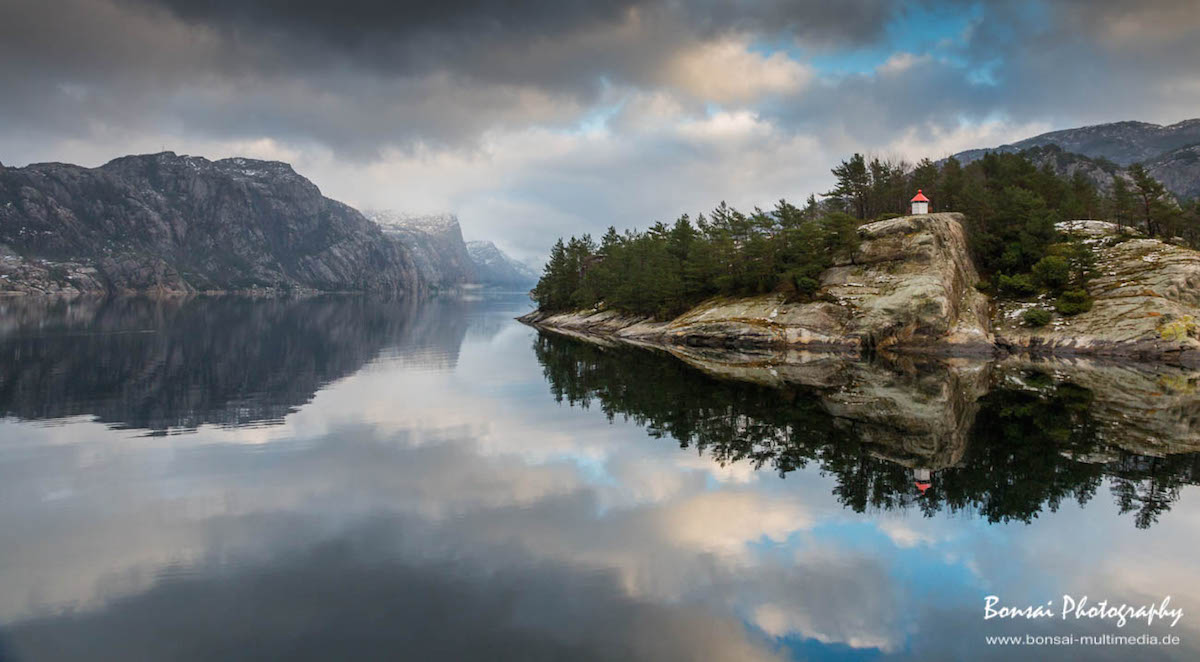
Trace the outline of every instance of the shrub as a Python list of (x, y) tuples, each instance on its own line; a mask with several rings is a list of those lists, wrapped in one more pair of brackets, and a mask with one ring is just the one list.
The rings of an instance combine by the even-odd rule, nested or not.
[(1067, 286), (1071, 278), (1071, 264), (1066, 258), (1056, 255), (1048, 255), (1037, 262), (1032, 269), (1033, 275), (1038, 284), (1052, 292), (1059, 292)]
[(819, 281), (809, 276), (793, 274), (791, 281), (797, 294), (805, 298), (810, 297), (819, 289), (820, 285)]
[(1028, 326), (1036, 328), (1044, 326), (1050, 322), (1051, 318), (1051, 313), (1045, 309), (1034, 308), (1025, 311), (1022, 315), (1023, 322)]
[(1091, 310), (1093, 304), (1093, 300), (1086, 290), (1078, 289), (1064, 291), (1058, 298), (1055, 303), (1055, 309), (1061, 314), (1069, 316), (1079, 314)]
[(1014, 276), (1009, 276), (1005, 274), (1000, 274), (998, 278), (998, 288), (1004, 293), (1015, 296), (1028, 296), (1036, 293), (1037, 289), (1028, 274), (1018, 274)]

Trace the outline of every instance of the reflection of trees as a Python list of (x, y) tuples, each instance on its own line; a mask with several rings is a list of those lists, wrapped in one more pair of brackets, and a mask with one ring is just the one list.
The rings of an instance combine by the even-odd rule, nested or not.
[(414, 315), (418, 304), (350, 296), (324, 296), (302, 299), (203, 298), (156, 300), (141, 298), (98, 300), (5, 302), (0, 330), (0, 415), (32, 419), (87, 415), (125, 427), (164, 431), (170, 428), (193, 428), (202, 424), (238, 425), (278, 420), (309, 400), (323, 385), (355, 372), (389, 345), (415, 347), (439, 361), (453, 363), (466, 328), (462, 311), (445, 311), (431, 304), (421, 308), (429, 314)]
[[(1181, 454), (1160, 458), (1134, 454), (1104, 443), (1106, 431), (1091, 414), (1095, 394), (1087, 389), (1031, 369), (1019, 380), (1007, 379), (960, 412), (974, 413), (974, 422), (964, 427), (965, 453), (931, 449), (929, 457), (914, 456), (910, 449), (926, 447), (911, 440), (920, 430), (895, 424), (906, 419), (895, 413), (880, 425), (878, 385), (844, 381), (823, 386), (769, 385), (716, 378), (682, 362), (667, 353), (621, 345), (600, 345), (543, 332), (535, 341), (535, 352), (557, 400), (583, 407), (598, 406), (611, 418), (620, 415), (645, 427), (655, 437), (668, 436), (723, 463), (750, 461), (758, 468), (769, 465), (782, 475), (812, 463), (836, 478), (835, 494), (844, 505), (858, 511), (916, 506), (929, 516), (941, 510), (977, 512), (992, 522), (1030, 521), (1044, 510), (1055, 511), (1066, 499), (1085, 504), (1107, 476), (1123, 513), (1136, 510), (1135, 523), (1146, 528), (1178, 498), (1180, 485), (1196, 483), (1198, 454)], [(930, 465), (936, 469), (933, 487), (921, 496), (913, 485), (910, 468)], [(918, 378), (893, 380), (889, 388), (910, 384), (927, 391), (930, 374)], [(860, 363), (848, 361), (840, 373), (864, 372)], [(937, 465), (933, 456), (955, 458), (948, 466)], [(930, 420), (928, 411), (913, 415), (917, 424)], [(912, 398), (928, 409), (929, 399)], [(934, 400), (950, 407), (954, 400)]]
[(1173, 503), (1178, 500), (1182, 486), (1196, 483), (1196, 477), (1200, 475), (1200, 454), (1186, 454), (1163, 457), (1127, 456), (1113, 466), (1115, 474), (1111, 489), (1123, 514), (1133, 512), (1138, 528), (1147, 528), (1158, 520), (1159, 516), (1168, 511)]
[(1097, 452), (1099, 448), (1096, 424), (1088, 415), (1092, 392), (1069, 383), (1054, 384), (1042, 373), (1032, 373), (1027, 381), (1032, 389), (1001, 388), (992, 391), (983, 397), (962, 466), (941, 473), (929, 492), (933, 497), (924, 505), (927, 512), (946, 506), (953, 510), (972, 507), (992, 521), (1028, 521), (1044, 508), (1055, 512), (1064, 499), (1073, 498), (1083, 505), (1094, 495), (1104, 473), (1104, 465), (1070, 460)]

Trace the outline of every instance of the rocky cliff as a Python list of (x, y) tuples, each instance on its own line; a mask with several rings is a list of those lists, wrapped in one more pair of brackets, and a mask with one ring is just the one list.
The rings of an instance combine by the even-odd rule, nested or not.
[(1200, 252), (1125, 232), (1110, 223), (1095, 221), (1077, 221), (1060, 224), (1060, 230), (1081, 236), (1091, 246), (1096, 258), (1095, 274), (1087, 287), (1095, 302), (1091, 310), (1071, 317), (1057, 316), (1046, 327), (1030, 328), (1021, 324), (1021, 315), (1030, 308), (1052, 309), (1048, 301), (1000, 302), (997, 306), (994, 325), (997, 343), (1002, 347), (1039, 353), (1106, 355), (1148, 359), (1178, 359), (1191, 362), (1200, 357)]
[(673, 320), (662, 322), (598, 310), (549, 315), (537, 311), (521, 318), (528, 323), (583, 334), (599, 334), (639, 344), (731, 346), (766, 346), (857, 351), (870, 348), (896, 352), (961, 355), (976, 354), (1089, 355), (1200, 364), (1200, 252), (1123, 232), (1111, 223), (1079, 221), (1059, 225), (1062, 232), (1081, 235), (1096, 254), (1095, 274), (1088, 289), (1095, 302), (1091, 310), (1069, 317), (1054, 314), (1050, 324), (1039, 328), (1027, 327), (1021, 316), (1032, 307), (1054, 311), (1050, 299), (991, 302), (975, 288), (979, 276), (967, 251), (959, 214), (933, 214), (880, 221), (860, 227), (861, 246), (849, 261), (824, 271), (815, 301), (791, 304), (780, 295), (708, 300)]
[(537, 281), (540, 274), (532, 268), (512, 258), (503, 252), (490, 241), (471, 241), (465, 246), (475, 266), (478, 282), (487, 286), (518, 289), (530, 289)]
[(408, 248), (418, 271), (433, 290), (451, 290), (477, 281), (476, 267), (468, 252), (457, 217), (451, 214), (415, 215), (387, 210), (367, 210), (364, 215), (379, 224), (385, 234), (398, 240)]
[(94, 169), (59, 163), (34, 164), (23, 168), (0, 168), (0, 293), (159, 292), (286, 290), (417, 292), (422, 282), (407, 249), (352, 208), (323, 196), (317, 187), (284, 163), (235, 158), (216, 161), (164, 152), (159, 154), (123, 157)]

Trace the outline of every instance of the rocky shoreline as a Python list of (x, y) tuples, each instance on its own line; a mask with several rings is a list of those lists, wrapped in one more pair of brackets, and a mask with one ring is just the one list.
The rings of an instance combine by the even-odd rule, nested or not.
[(860, 227), (861, 246), (848, 263), (836, 265), (822, 274), (821, 289), (812, 302), (788, 302), (783, 295), (710, 299), (672, 320), (661, 321), (599, 309), (561, 313), (531, 312), (518, 320), (539, 328), (643, 345), (740, 348), (767, 347), (822, 351), (907, 353), (940, 356), (1091, 356), (1200, 366), (1200, 252), (1154, 240), (1128, 235), (1110, 224), (1093, 221), (1064, 223), (1060, 230), (1081, 236), (1096, 252), (1096, 276), (1088, 289), (1096, 301), (1090, 311), (1070, 317), (1059, 316), (1043, 328), (1024, 327), (1019, 314), (1046, 301), (996, 302), (974, 288), (979, 278), (967, 250), (961, 214), (944, 213), (895, 218)]

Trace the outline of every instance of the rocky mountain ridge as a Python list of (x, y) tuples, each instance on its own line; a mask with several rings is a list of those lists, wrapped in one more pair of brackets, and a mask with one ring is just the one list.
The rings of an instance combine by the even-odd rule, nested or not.
[(1125, 169), (1135, 163), (1142, 163), (1151, 175), (1165, 185), (1168, 191), (1184, 201), (1200, 196), (1200, 119), (1192, 119), (1165, 126), (1135, 121), (1127, 121), (1054, 131), (997, 147), (966, 150), (952, 156), (964, 164), (977, 160), (988, 152), (1023, 153), (1039, 166), (1050, 164), (1060, 175), (1073, 176), (1078, 169), (1101, 190), (1108, 190), (1114, 176), (1125, 176)]
[(978, 159), (988, 152), (1005, 152), (1016, 153), (1027, 149), (1054, 144), (1066, 151), (1094, 158), (1104, 158), (1122, 167), (1149, 160), (1183, 147), (1200, 143), (1200, 118), (1186, 120), (1165, 126), (1137, 121), (1124, 121), (1053, 131), (997, 147), (967, 150), (953, 156), (965, 164)]
[(285, 163), (239, 158), (216, 160), (165, 153), (121, 157), (94, 169), (62, 163), (33, 164), (22, 168), (0, 167), (0, 292), (25, 294), (232, 291), (365, 291), (415, 295), (425, 288), (409, 250), (351, 207), (323, 196), (316, 186)]

